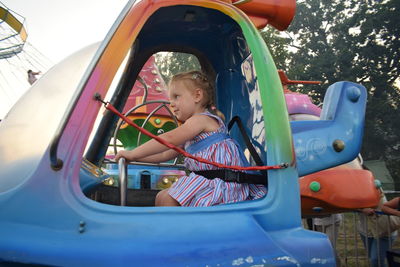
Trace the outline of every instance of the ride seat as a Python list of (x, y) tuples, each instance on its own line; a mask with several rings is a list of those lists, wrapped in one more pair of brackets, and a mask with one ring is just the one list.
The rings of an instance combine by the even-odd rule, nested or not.
[[(250, 118), (246, 117), (249, 114), (248, 109), (249, 105), (249, 86), (251, 86), (246, 80), (242, 72), (234, 69), (228, 69), (217, 74), (216, 81), (216, 85), (217, 96), (222, 96), (224, 101), (217, 101), (219, 109), (222, 111), (227, 119), (227, 126), (230, 131), (231, 137), (237, 141), (242, 148), (246, 148), (249, 150), (250, 154), (253, 159), (255, 164), (259, 166), (265, 165), (260, 155), (254, 147), (254, 143), (258, 143), (252, 139), (249, 129), (245, 122)], [(233, 127), (234, 122), (237, 122), (237, 127)], [(232, 92), (236, 92), (234, 97)], [(259, 144), (256, 144), (258, 148), (260, 148)], [(239, 100), (237, 92), (239, 92)]]
[[(224, 104), (229, 106), (223, 106), (223, 110), (221, 110), (227, 118), (231, 118), (235, 114), (232, 114), (233, 110), (233, 103), (235, 102), (235, 106), (240, 101), (234, 101), (232, 92), (236, 92), (235, 99), (237, 96), (237, 92), (240, 92), (241, 100), (247, 99), (242, 97), (247, 96), (246, 87), (247, 87), (245, 79), (241, 72), (233, 69), (228, 69), (230, 70), (225, 70), (217, 74), (216, 79), (215, 86), (219, 96), (223, 96), (224, 100)], [(217, 99), (217, 103), (223, 102)]]

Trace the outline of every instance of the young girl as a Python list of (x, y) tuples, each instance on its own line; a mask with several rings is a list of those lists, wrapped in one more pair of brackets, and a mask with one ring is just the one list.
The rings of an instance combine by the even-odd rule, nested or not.
[[(175, 129), (161, 135), (162, 139), (177, 146), (183, 146), (186, 151), (198, 157), (214, 162), (230, 165), (244, 166), (246, 163), (243, 155), (233, 140), (227, 136), (227, 130), (221, 118), (209, 112), (213, 109), (213, 87), (204, 74), (198, 71), (192, 71), (174, 75), (169, 84), (170, 106), (174, 114), (183, 124)], [(156, 195), (155, 206), (208, 206), (261, 198), (266, 194), (266, 188), (262, 185), (230, 182), (226, 182), (218, 178), (208, 179), (192, 171), (212, 170), (219, 169), (214, 166), (196, 161), (185, 157), (184, 165), (192, 172), (187, 176), (182, 176), (168, 189), (163, 190)], [(137, 161), (158, 163), (173, 159), (179, 154), (175, 151), (170, 149), (155, 140), (151, 140), (131, 151), (124, 150), (117, 153), (115, 160), (123, 157), (130, 161)], [(194, 144), (198, 147), (193, 150)]]

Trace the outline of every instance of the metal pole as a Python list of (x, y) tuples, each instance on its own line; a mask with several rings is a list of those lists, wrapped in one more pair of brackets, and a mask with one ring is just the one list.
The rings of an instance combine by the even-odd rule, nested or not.
[(367, 262), (367, 266), (370, 266), (369, 253), (369, 245), (368, 226), (367, 215), (363, 214), (361, 215), (364, 216), (365, 220), (363, 222), (365, 231), (366, 231), (365, 239), (366, 255)]
[(345, 266), (347, 267), (348, 261), (347, 250), (348, 252), (347, 245), (347, 240), (346, 223), (346, 217), (347, 216), (343, 215), (343, 226), (344, 242), (344, 252), (345, 262)]
[(127, 169), (126, 162), (125, 158), (120, 158), (118, 162), (119, 176), (119, 182), (120, 196), (120, 200), (121, 206), (126, 206), (127, 192)]
[(378, 262), (378, 266), (381, 267), (381, 260), (380, 249), (381, 243), (380, 245), (381, 239), (381, 237), (379, 235), (378, 229), (379, 231), (378, 218), (379, 216), (383, 216), (381, 215), (375, 215), (376, 217), (375, 224), (376, 236), (375, 236), (377, 243), (377, 250)]
[(391, 234), (390, 223), (390, 216), (388, 215), (386, 215), (388, 222), (388, 227), (387, 231), (388, 229), (389, 248), (390, 250), (392, 247), (392, 243), (391, 236), (392, 232)]
[(353, 213), (353, 218), (354, 232), (354, 236), (355, 252), (356, 262), (356, 266), (359, 266), (358, 255), (358, 244), (357, 240), (358, 242), (357, 235), (357, 224), (356, 215), (357, 214)]

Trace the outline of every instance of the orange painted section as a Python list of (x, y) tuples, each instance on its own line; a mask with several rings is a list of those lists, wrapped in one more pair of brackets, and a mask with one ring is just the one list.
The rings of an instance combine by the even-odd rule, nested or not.
[(293, 84), (321, 84), (321, 81), (311, 81), (295, 80), (291, 80), (287, 77), (286, 73), (282, 70), (278, 70), (278, 72), (282, 85), (285, 86)]
[[(189, 0), (185, 1), (173, 0), (158, 1), (148, 0), (143, 0), (137, 2), (128, 12), (121, 22), (100, 58), (94, 71), (95, 75), (93, 74), (85, 86), (94, 87), (97, 92), (104, 95), (107, 88), (109, 88), (114, 76), (136, 37), (149, 17), (157, 10), (163, 7), (183, 4), (188, 5), (195, 5), (218, 10), (230, 16), (238, 22), (247, 20), (245, 14), (241, 15), (234, 11), (234, 3), (239, 1), (225, 1), (220, 1), (216, 0), (212, 1)], [(295, 12), (295, 0), (255, 0), (241, 4), (237, 4), (236, 7), (244, 11), (258, 28), (268, 23), (280, 30), (284, 30), (288, 27), (294, 16)]]
[[(373, 175), (369, 170), (344, 168), (339, 167), (322, 171), (303, 177), (299, 178), (301, 197), (302, 216), (306, 216), (325, 215), (334, 213), (345, 212), (351, 210), (368, 207), (376, 207), (380, 198), (379, 192), (375, 185)], [(320, 190), (315, 192), (310, 189), (310, 184), (317, 181), (320, 185)], [(319, 212), (315, 210), (316, 206), (323, 209)]]
[(287, 29), (295, 15), (296, 4), (296, 0), (254, 0), (243, 2), (243, 4), (240, 4), (241, 0), (232, 0), (233, 4), (237, 3), (237, 7), (246, 13), (256, 26), (259, 30), (269, 24), (281, 31)]

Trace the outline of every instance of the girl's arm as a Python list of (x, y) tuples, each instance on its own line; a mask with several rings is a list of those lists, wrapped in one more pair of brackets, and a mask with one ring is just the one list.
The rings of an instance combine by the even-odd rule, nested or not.
[(400, 211), (398, 210), (399, 200), (400, 198), (398, 197), (396, 197), (389, 201), (384, 203), (382, 207), (382, 211), (388, 214), (399, 216), (400, 216)]
[[(192, 139), (204, 130), (210, 118), (204, 115), (195, 115), (188, 119), (185, 123), (178, 127), (174, 129), (159, 136), (159, 137), (176, 146), (181, 146), (187, 141)], [(122, 157), (126, 158), (129, 161), (143, 161), (148, 159), (153, 160), (150, 162), (155, 162), (154, 160), (158, 159), (158, 157), (163, 158), (171, 159), (174, 154), (166, 154), (161, 156), (154, 156), (156, 155), (166, 151), (171, 150), (164, 145), (153, 139), (130, 151), (124, 150), (117, 153), (114, 160), (118, 161)], [(148, 156), (153, 156), (155, 157), (150, 157)]]
[[(174, 150), (170, 149), (169, 150), (156, 154), (149, 156), (135, 159), (135, 161), (153, 163), (158, 163), (167, 161), (171, 160), (175, 158), (180, 154)], [(127, 152), (126, 150), (125, 152)]]

